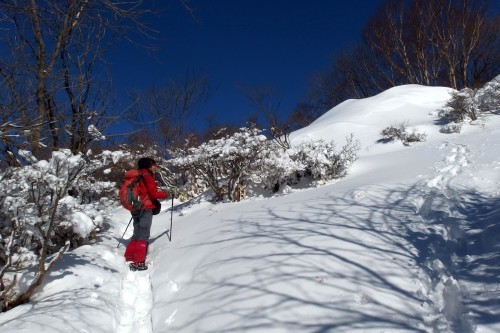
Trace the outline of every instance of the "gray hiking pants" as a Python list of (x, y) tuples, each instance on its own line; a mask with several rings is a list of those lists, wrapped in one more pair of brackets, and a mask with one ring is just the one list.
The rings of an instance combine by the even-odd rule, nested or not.
[(130, 240), (141, 240), (148, 241), (150, 236), (150, 231), (152, 223), (153, 216), (152, 209), (149, 209), (136, 212), (132, 212), (133, 224), (133, 235)]

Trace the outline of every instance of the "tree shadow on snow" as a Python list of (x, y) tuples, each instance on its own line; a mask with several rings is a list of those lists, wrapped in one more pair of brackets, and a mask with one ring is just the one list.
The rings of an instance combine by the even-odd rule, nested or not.
[(457, 279), (474, 283), (474, 289), (468, 291), (474, 297), (466, 297), (464, 302), (468, 310), (473, 310), (476, 323), (487, 324), (500, 323), (500, 287), (498, 283), (500, 274), (500, 198), (490, 198), (473, 191), (461, 191), (460, 200), (456, 206), (458, 212), (461, 217), (458, 221), (462, 222), (461, 229), (462, 234), (458, 235), (454, 254), (459, 258), (459, 266), (452, 268), (452, 273)]
[[(500, 276), (500, 198), (487, 196), (474, 190), (468, 189), (447, 188), (446, 192), (432, 191), (426, 194), (425, 199), (420, 208), (419, 215), (427, 229), (416, 230), (415, 226), (410, 225), (405, 232), (409, 241), (418, 251), (418, 264), (434, 282), (446, 275), (456, 281), (458, 286), (452, 288), (459, 289), (458, 297), (451, 295), (444, 296), (449, 303), (457, 302), (462, 304), (449, 304), (457, 311), (451, 319), (461, 332), (473, 331), (472, 324), (489, 324), (500, 323), (500, 290), (498, 286), (498, 276)], [(472, 319), (470, 327), (459, 321), (469, 315)]]
[[(80, 332), (83, 328), (98, 332), (102, 331), (101, 322), (97, 321), (93, 322), (88, 319), (94, 315), (98, 317), (102, 316), (102, 308), (109, 308), (112, 313), (113, 301), (102, 297), (92, 299), (92, 292), (100, 293), (98, 289), (106, 287), (101, 285), (100, 276), (97, 274), (95, 284), (84, 283), (78, 278), (79, 272), (73, 269), (77, 267), (82, 267), (95, 273), (93, 266), (97, 266), (100, 271), (114, 273), (118, 271), (108, 266), (105, 261), (96, 261), (94, 255), (82, 253), (77, 254), (72, 251), (67, 251), (44, 280), (41, 286), (29, 303), (18, 306), (5, 314), (9, 315), (10, 311), (21, 313), (11, 319), (2, 321), (0, 326), (7, 325), (10, 330), (31, 331), (36, 327), (41, 326), (48, 332)], [(66, 290), (58, 285), (67, 285)], [(103, 301), (109, 306), (102, 306)], [(42, 291), (43, 299), (39, 296)], [(25, 283), (21, 280), (21, 284)]]
[[(43, 301), (34, 300), (29, 303), (20, 306), (10, 311), (18, 311), (22, 314), (18, 315), (2, 322), (0, 326), (6, 325), (9, 331), (35, 332), (37, 327), (43, 327), (45, 332), (61, 333), (76, 332), (103, 332), (102, 319), (96, 320), (89, 320), (89, 318), (103, 318), (103, 308), (108, 309), (111, 314), (113, 311), (113, 302), (104, 298), (100, 298), (98, 302), (92, 302), (89, 298), (90, 291), (88, 285), (80, 288), (73, 288), (70, 290), (61, 291), (44, 298)], [(106, 306), (101, 305), (103, 302), (109, 304)]]
[[(427, 332), (429, 323), (424, 323), (425, 310), (421, 305), (428, 301), (419, 279), (426, 278), (432, 279), (443, 271), (435, 271), (431, 263), (438, 259), (445, 265), (444, 269), (458, 280), (492, 284), (500, 273), (498, 238), (498, 223), (500, 212), (500, 199), (486, 198), (472, 191), (455, 192), (455, 197), (460, 199), (450, 209), (459, 211), (461, 232), (454, 230), (458, 237), (448, 237), (453, 231), (451, 215), (429, 204), (417, 212), (415, 201), (423, 197), (426, 201), (435, 194), (423, 192), (418, 187), (394, 189), (373, 187), (341, 197), (331, 194), (325, 198), (269, 207), (265, 211), (249, 214), (258, 218), (247, 218), (243, 210), (239, 218), (227, 221), (228, 228), (219, 230), (226, 238), (217, 240), (219, 250), (224, 242), (223, 252), (214, 254), (211, 258), (219, 258), (203, 263), (193, 274), (195, 284), (200, 284), (203, 294), (180, 297), (172, 302), (193, 300), (198, 304), (212, 304), (199, 309), (211, 309), (192, 316), (188, 325), (200, 332), (211, 332), (209, 322), (227, 321), (220, 332), (282, 329), (299, 332), (344, 332), (391, 329), (399, 331)], [(476, 323), (492, 323), (500, 320), (494, 316), (500, 296), (489, 293), (479, 300), (475, 298), (470, 302), (464, 300), (467, 310), (474, 312)], [(224, 267), (226, 273), (220, 275), (211, 273), (212, 267)], [(186, 329), (173, 322), (171, 329)], [(195, 246), (211, 245), (211, 240), (206, 242)]]

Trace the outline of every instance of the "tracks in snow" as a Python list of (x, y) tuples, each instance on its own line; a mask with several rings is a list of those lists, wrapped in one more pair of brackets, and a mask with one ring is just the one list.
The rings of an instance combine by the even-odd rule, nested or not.
[(122, 306), (122, 311), (118, 319), (118, 323), (116, 328), (116, 332), (125, 333), (152, 333), (152, 328), (151, 313), (153, 301), (153, 296), (149, 272), (148, 271), (136, 272), (129, 271), (127, 265), (124, 270), (121, 293)]
[(417, 249), (420, 254), (420, 265), (422, 269), (420, 280), (422, 284), (420, 292), (427, 314), (424, 319), (431, 332), (453, 332), (470, 333), (474, 332), (474, 327), (464, 305), (463, 301), (466, 296), (466, 291), (454, 276), (454, 271), (457, 261), (456, 253), (460, 250), (463, 240), (464, 233), (459, 205), (460, 201), (459, 195), (454, 191), (451, 183), (455, 177), (461, 173), (463, 169), (469, 165), (468, 157), (469, 153), (466, 146), (460, 145), (445, 144), (441, 148), (450, 150), (443, 161), (437, 166), (435, 175), (432, 179), (419, 183), (417, 194), (413, 198), (417, 213), (424, 223), (416, 224), (412, 227), (420, 228), (424, 227), (424, 230), (415, 230), (429, 235), (429, 241), (420, 245), (429, 247)]

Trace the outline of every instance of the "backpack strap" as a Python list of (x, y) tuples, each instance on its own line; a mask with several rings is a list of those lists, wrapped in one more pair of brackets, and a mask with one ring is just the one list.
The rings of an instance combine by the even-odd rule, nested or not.
[(129, 189), (133, 189), (139, 180), (142, 179), (143, 175), (141, 174), (135, 178), (129, 185), (128, 187)]
[[(144, 180), (143, 178), (144, 174), (141, 174), (138, 176), (130, 183), (128, 188), (131, 190), (133, 190), (135, 186), (140, 180)], [(145, 197), (141, 201), (142, 204), (146, 198), (149, 198), (149, 194), (147, 193)]]

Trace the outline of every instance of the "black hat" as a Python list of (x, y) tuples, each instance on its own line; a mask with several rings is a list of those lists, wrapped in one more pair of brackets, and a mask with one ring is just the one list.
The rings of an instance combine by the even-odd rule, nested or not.
[(140, 158), (138, 161), (138, 168), (141, 169), (148, 169), (152, 166), (157, 164), (155, 160), (154, 159), (145, 157), (146, 158)]

